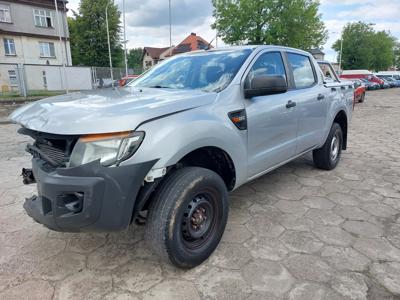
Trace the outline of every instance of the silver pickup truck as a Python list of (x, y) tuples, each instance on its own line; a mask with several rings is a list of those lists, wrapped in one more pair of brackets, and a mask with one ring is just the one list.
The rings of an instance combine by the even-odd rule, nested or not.
[(95, 92), (76, 93), (48, 98), (19, 108), (10, 116), (13, 121), (21, 125), (19, 133), (30, 136), (34, 140), (25, 148), (32, 156), (32, 169), (23, 169), (24, 183), (37, 183), (38, 194), (25, 201), (24, 208), (33, 219), (53, 230), (70, 232), (91, 231), (112, 231), (125, 229), (133, 222), (146, 223), (146, 238), (153, 251), (180, 268), (196, 267), (211, 255), (222, 237), (228, 217), (228, 192), (312, 150), (316, 167), (327, 170), (335, 168), (340, 159), (342, 149), (346, 149), (348, 126), (351, 118), (353, 101), (353, 85), (349, 82), (341, 82), (327, 64), (324, 72), (309, 53), (296, 49), (273, 46), (242, 46), (193, 52), (173, 57), (157, 65), (125, 88)]

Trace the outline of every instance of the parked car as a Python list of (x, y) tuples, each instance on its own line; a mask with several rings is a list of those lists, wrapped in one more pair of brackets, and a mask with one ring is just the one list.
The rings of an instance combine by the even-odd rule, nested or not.
[(124, 89), (108, 89), (75, 93), (53, 97), (32, 103), (18, 109), (10, 116), (12, 121), (21, 125), (19, 133), (30, 136), (34, 141), (26, 146), (32, 157), (32, 169), (23, 169), (24, 183), (37, 183), (38, 195), (26, 200), (24, 207), (29, 216), (50, 229), (67, 232), (124, 230), (135, 220), (146, 218), (146, 241), (159, 256), (182, 268), (189, 268), (199, 265), (210, 256), (220, 241), (227, 222), (229, 207), (228, 192), (233, 190), (312, 150), (315, 167), (330, 171), (338, 165), (342, 152), (347, 146), (347, 133), (352, 114), (354, 88), (352, 82), (338, 80), (337, 76), (330, 82), (325, 82), (317, 63), (308, 52), (286, 47), (270, 46), (241, 46), (222, 49), (203, 50), (174, 56), (158, 64)]
[(368, 91), (369, 90), (375, 90), (380, 89), (380, 84), (378, 84), (374, 82), (368, 81), (368, 80), (364, 78), (360, 78), (359, 80), (363, 82), (365, 85)]
[(124, 77), (119, 80), (119, 86), (121, 87), (126, 86), (126, 85), (134, 80), (140, 76), (138, 75), (128, 75)]
[(384, 81), (378, 77), (376, 76), (371, 72), (367, 70), (344, 70), (340, 76), (340, 78), (345, 79), (351, 80), (352, 79), (359, 79), (363, 78), (369, 81), (374, 82), (380, 85), (381, 88), (385, 88)]
[(383, 76), (393, 78), (395, 80), (400, 80), (400, 71), (381, 71), (374, 75), (377, 75), (378, 77)]
[(378, 77), (387, 82), (390, 86), (391, 87), (399, 87), (400, 85), (400, 80), (393, 79), (395, 78), (388, 75), (377, 75)]
[(360, 103), (364, 102), (365, 98), (366, 88), (364, 84), (361, 80), (354, 80), (354, 89), (355, 87), (354, 94), (354, 101), (356, 102), (360, 102)]

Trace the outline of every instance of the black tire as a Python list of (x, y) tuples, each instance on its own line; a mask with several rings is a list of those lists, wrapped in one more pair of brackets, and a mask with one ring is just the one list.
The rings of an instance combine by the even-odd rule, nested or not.
[(208, 258), (219, 244), (226, 226), (229, 210), (228, 193), (225, 183), (219, 175), (210, 170), (198, 167), (187, 167), (177, 170), (166, 177), (157, 190), (149, 210), (146, 232), (146, 239), (153, 251), (165, 261), (169, 261), (174, 265), (181, 268), (191, 268), (200, 264)]
[(363, 103), (365, 99), (365, 93), (363, 93), (360, 98), (359, 101), (361, 103)]
[(331, 170), (335, 168), (340, 161), (341, 153), (343, 145), (343, 133), (341, 127), (338, 123), (333, 123), (332, 127), (326, 140), (322, 147), (313, 151), (313, 159), (314, 163), (317, 168), (327, 170)]

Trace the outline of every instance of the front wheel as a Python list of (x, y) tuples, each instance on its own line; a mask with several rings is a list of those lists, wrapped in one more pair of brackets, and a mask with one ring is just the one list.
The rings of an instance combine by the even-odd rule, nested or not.
[(226, 185), (220, 176), (211, 170), (197, 167), (187, 167), (177, 170), (164, 179), (156, 193), (149, 210), (146, 238), (152, 250), (163, 259), (169, 261), (176, 266), (182, 268), (191, 268), (200, 264), (210, 256), (220, 242), (227, 222), (229, 205)]
[(326, 170), (331, 170), (336, 167), (340, 160), (343, 142), (343, 135), (341, 127), (338, 123), (333, 123), (327, 139), (322, 147), (313, 151), (313, 158), (315, 166), (318, 168)]

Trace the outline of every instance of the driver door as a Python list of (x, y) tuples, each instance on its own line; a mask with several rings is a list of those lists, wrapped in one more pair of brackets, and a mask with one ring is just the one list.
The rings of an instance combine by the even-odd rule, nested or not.
[[(297, 113), (296, 104), (289, 92), (284, 93), (254, 97), (250, 99), (245, 99), (245, 103), (248, 126), (248, 178), (251, 179), (282, 163), (291, 158), (295, 155), (296, 146), (297, 124)], [(257, 75), (278, 76), (282, 76), (287, 80), (287, 75), (282, 53), (278, 51), (272, 52), (264, 52), (259, 55), (248, 73), (245, 80), (249, 81)]]

